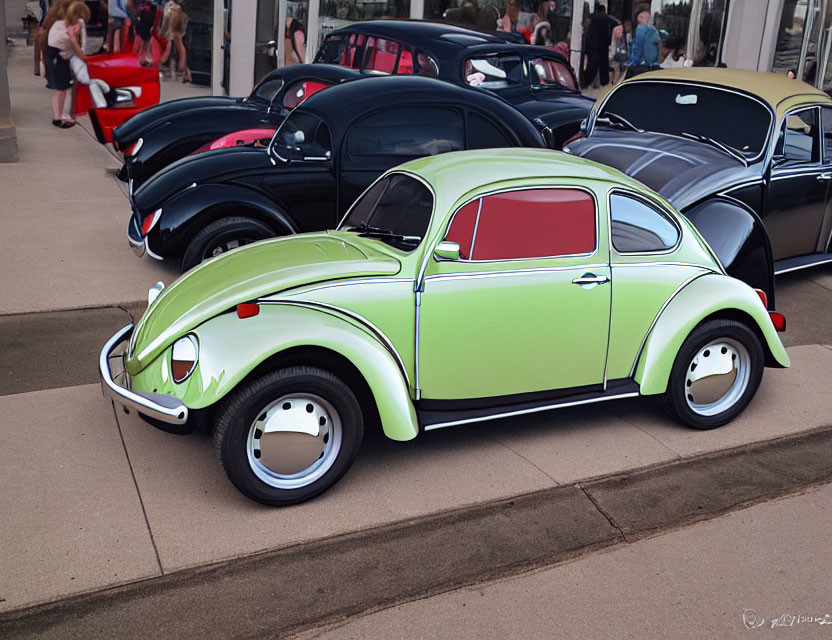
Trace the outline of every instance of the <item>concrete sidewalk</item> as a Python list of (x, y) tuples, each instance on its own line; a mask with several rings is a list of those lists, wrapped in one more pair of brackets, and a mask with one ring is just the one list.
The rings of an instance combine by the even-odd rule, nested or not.
[(391, 608), (336, 626), (303, 633), (295, 638), (386, 640), (426, 638), (496, 640), (511, 638), (615, 638), (619, 640), (664, 640), (670, 638), (715, 638), (724, 639), (758, 637), (829, 638), (832, 631), (832, 604), (829, 599), (832, 558), (826, 551), (832, 519), (832, 484), (805, 494), (768, 502), (675, 532), (594, 554), (560, 566), (489, 584), (482, 584)]
[[(0, 187), (3, 230), (0, 234), (0, 253), (4, 277), (0, 283), (0, 314), (119, 305), (145, 299), (147, 288), (159, 279), (172, 280), (177, 273), (152, 259), (137, 259), (130, 250), (125, 235), (131, 208), (112, 176), (121, 164), (107, 149), (95, 140), (88, 118), (79, 119), (81, 125), (65, 131), (51, 125), (50, 91), (44, 89), (44, 79), (32, 74), (32, 47), (16, 46), (11, 48), (8, 66), (12, 110), (19, 144), (20, 163), (0, 165)], [(206, 88), (168, 82), (162, 82), (163, 99), (207, 94)]]
[(206, 437), (174, 437), (149, 426), (133, 415), (115, 414), (95, 385), (0, 396), (0, 413), (7, 427), (0, 431), (0, 509), (0, 537), (4, 542), (0, 580), (0, 612), (206, 564), (499, 499), (830, 425), (832, 398), (818, 380), (827, 379), (832, 368), (832, 347), (808, 345), (789, 349), (793, 368), (767, 371), (754, 403), (740, 418), (720, 430), (699, 433), (671, 423), (648, 398), (553, 412), (429, 433), (406, 445), (388, 441), (377, 435), (368, 437), (354, 467), (336, 487), (312, 502), (285, 509), (268, 509), (245, 499), (228, 483)]

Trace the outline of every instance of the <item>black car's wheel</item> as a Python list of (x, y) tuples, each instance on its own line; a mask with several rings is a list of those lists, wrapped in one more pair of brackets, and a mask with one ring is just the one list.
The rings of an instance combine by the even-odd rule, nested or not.
[(182, 271), (186, 271), (204, 261), (222, 254), (233, 249), (256, 241), (275, 236), (275, 232), (267, 225), (257, 220), (246, 217), (227, 217), (214, 221), (198, 232), (188, 246), (183, 256), (181, 265)]
[(711, 429), (724, 425), (742, 412), (751, 401), (761, 381), (764, 364), (763, 349), (757, 336), (747, 325), (731, 320), (711, 320), (697, 327), (686, 339), (678, 353), (671, 372), (667, 392), (661, 397), (670, 414), (686, 425), (698, 429)]
[(320, 494), (338, 481), (355, 459), (363, 438), (363, 419), (359, 404), (350, 389), (339, 379), (325, 370), (309, 367), (291, 367), (271, 373), (242, 386), (228, 398), (218, 413), (214, 435), (215, 449), (230, 480), (246, 496), (260, 503), (279, 506), (299, 503)]

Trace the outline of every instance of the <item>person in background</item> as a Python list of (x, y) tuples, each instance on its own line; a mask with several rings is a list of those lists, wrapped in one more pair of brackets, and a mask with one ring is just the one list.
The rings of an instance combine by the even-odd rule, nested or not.
[(627, 77), (631, 77), (658, 67), (660, 37), (656, 28), (650, 24), (650, 11), (646, 8), (637, 9), (636, 16), (637, 25), (632, 46)]
[(497, 30), (506, 32), (515, 33), (517, 32), (517, 23), (519, 16), (519, 11), (518, 0), (507, 0), (505, 13), (503, 17), (498, 20)]
[(596, 2), (595, 11), (592, 15), (586, 33), (585, 49), (587, 57), (587, 62), (583, 82), (584, 88), (594, 83), (597, 77), (600, 82), (600, 86), (606, 86), (609, 82), (609, 52), (613, 29), (621, 24), (617, 19), (607, 14), (605, 6), (599, 2)]
[(135, 9), (134, 0), (107, 0), (108, 18), (108, 28), (106, 38), (105, 50), (110, 53), (119, 53), (123, 37), (122, 32), (125, 20), (129, 17), (130, 12), (135, 13)]
[(169, 61), (171, 77), (175, 79), (173, 58), (176, 57), (178, 69), (182, 74), (182, 83), (188, 83), (192, 80), (190, 71), (187, 64), (187, 51), (183, 41), (187, 30), (188, 17), (181, 5), (174, 0), (168, 0), (163, 9), (163, 13), (161, 29), (161, 35), (167, 42), (165, 49), (160, 60), (160, 67)]
[[(70, 128), (77, 123), (73, 120), (62, 116), (66, 102), (66, 91), (70, 88), (72, 73), (69, 59), (77, 55), (85, 72), (87, 66), (82, 62), (85, 58), (80, 42), (80, 35), (84, 20), (89, 20), (90, 10), (82, 0), (73, 0), (66, 9), (61, 19), (57, 19), (50, 27), (47, 38), (47, 86), (53, 89), (52, 102), (53, 116), (52, 125), (62, 128)], [(89, 73), (86, 78), (89, 84)]]
[(613, 29), (612, 36), (612, 43), (610, 49), (610, 64), (613, 70), (612, 84), (616, 84), (624, 77), (623, 68), (626, 64), (628, 60), (628, 51), (623, 26), (619, 25)]
[[(47, 75), (46, 64), (47, 36), (48, 32), (57, 19), (62, 19), (66, 9), (70, 5), (73, 0), (52, 0), (48, 10), (44, 17), (37, 34), (34, 47), (34, 56), (35, 66), (34, 75)], [(47, 88), (51, 88), (48, 82), (47, 83)]]
[(141, 0), (135, 4), (135, 12), (134, 29), (141, 41), (141, 50), (139, 56), (141, 66), (153, 66), (152, 45), (152, 32), (155, 24), (157, 9), (157, 3), (150, 0)]
[(298, 63), (305, 63), (306, 36), (304, 24), (299, 20), (295, 18), (287, 18), (285, 30), (284, 51), (285, 64), (286, 66)]
[(661, 41), (659, 54), (660, 66), (663, 68), (680, 68), (685, 66), (685, 50), (679, 37), (669, 36)]

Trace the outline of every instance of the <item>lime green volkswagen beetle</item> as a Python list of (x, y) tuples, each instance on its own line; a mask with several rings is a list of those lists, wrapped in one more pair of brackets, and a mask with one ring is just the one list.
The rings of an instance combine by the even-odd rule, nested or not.
[(761, 293), (726, 275), (716, 257), (691, 224), (654, 193), (614, 169), (547, 150), (504, 149), (445, 154), (413, 161), (387, 172), (359, 197), (337, 230), (262, 241), (201, 264), (163, 291), (161, 283), (151, 290), (149, 308), (136, 326), (123, 328), (103, 347), (99, 364), (103, 387), (111, 399), (167, 430), (213, 431), (217, 452), (230, 479), (243, 494), (265, 504), (286, 505), (309, 499), (330, 487), (346, 472), (360, 448), (365, 423), (377, 422), (390, 439), (405, 441), (432, 429), (638, 395), (660, 395), (672, 416), (690, 427), (706, 429), (726, 424), (747, 406), (758, 388), (764, 366), (785, 367), (790, 363), (776, 332), (785, 318), (766, 309)]

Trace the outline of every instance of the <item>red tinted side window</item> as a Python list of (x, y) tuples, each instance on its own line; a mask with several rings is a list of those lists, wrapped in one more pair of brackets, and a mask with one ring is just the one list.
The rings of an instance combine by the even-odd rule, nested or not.
[(365, 51), (365, 56), (362, 69), (384, 74), (392, 74), (395, 70), (399, 52), (401, 47), (398, 42), (390, 40), (382, 39), (370, 36), (367, 40)]
[(397, 74), (404, 75), (411, 75), (414, 73), (413, 64), (413, 60), (411, 52), (407, 49), (403, 49), (399, 61), (397, 69)]
[(548, 257), (594, 252), (596, 242), (595, 202), (588, 193), (573, 189), (536, 189), (501, 193), (483, 198), (471, 260), (491, 260)]
[(453, 219), (445, 239), (452, 242), (456, 242), (460, 247), (460, 257), (463, 259), (470, 259), (472, 239), (479, 207), (479, 198), (465, 205), (458, 210)]

